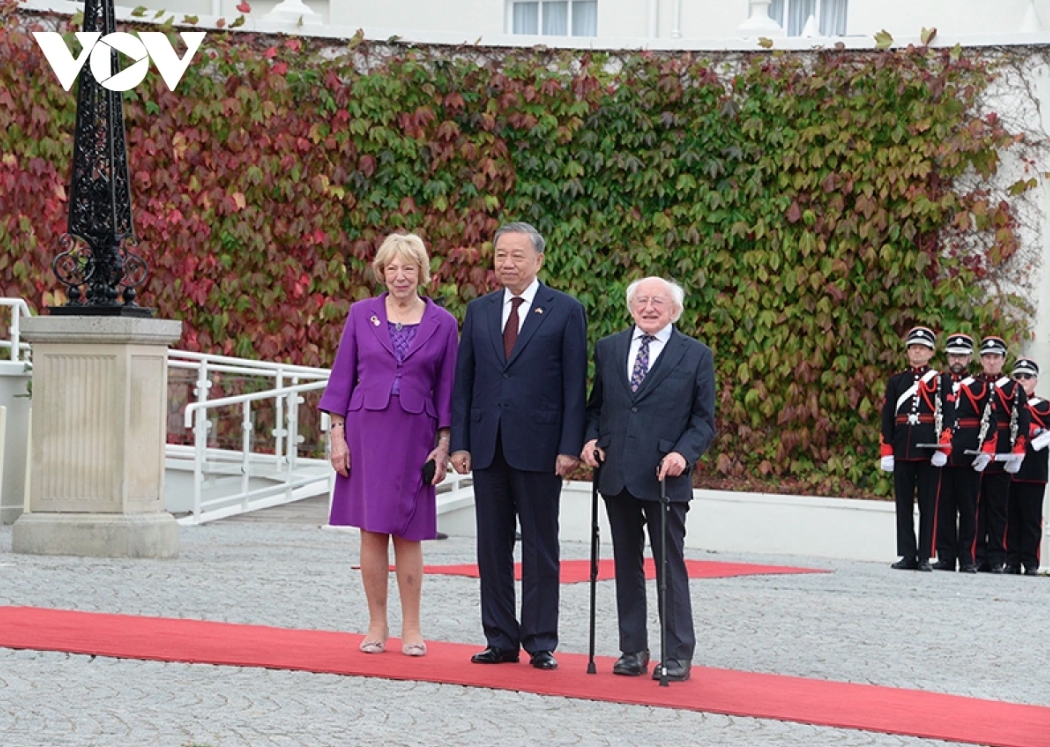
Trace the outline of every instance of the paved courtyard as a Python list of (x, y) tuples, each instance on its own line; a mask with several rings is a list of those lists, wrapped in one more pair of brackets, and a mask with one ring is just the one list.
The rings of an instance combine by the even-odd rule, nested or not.
[[(0, 743), (1, 747), (122, 746), (278, 747), (344, 745), (575, 745), (707, 745), (723, 747), (904, 746), (950, 743), (808, 725), (446, 685), (272, 670), (121, 660), (56, 653), (0, 649)], [(885, 564), (768, 555), (750, 556), (691, 552), (692, 558), (807, 566), (832, 573), (693, 580), (692, 586), (698, 641), (696, 665), (906, 688), (1049, 706), (1050, 578), (891, 571), (892, 538), (888, 538)], [(368, 618), (357, 569), (357, 533), (323, 528), (324, 503), (311, 501), (180, 531), (181, 555), (175, 560), (126, 560), (12, 554), (10, 527), (0, 527), (0, 605), (24, 605), (364, 633)], [(483, 645), (476, 578), (428, 575), (424, 583), (424, 632), (428, 639)], [(561, 651), (587, 651), (588, 584), (564, 585), (561, 600)], [(601, 582), (598, 591), (598, 654), (617, 656), (613, 582)], [(425, 543), (427, 564), (473, 563), (474, 540), (455, 538)], [(563, 559), (589, 557), (587, 544), (563, 543)], [(658, 649), (654, 583), (650, 583), (651, 644)], [(400, 630), (396, 600), (391, 615), (392, 636)], [(624, 686), (653, 686), (651, 682), (625, 679)]]

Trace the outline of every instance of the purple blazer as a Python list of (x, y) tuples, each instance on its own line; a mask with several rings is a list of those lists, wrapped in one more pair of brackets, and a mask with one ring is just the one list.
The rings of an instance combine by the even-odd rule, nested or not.
[[(393, 383), (399, 367), (388, 333), (385, 299), (387, 292), (378, 297), (361, 300), (351, 306), (329, 381), (319, 405), (322, 411), (344, 415), (353, 410), (384, 410), (389, 404)], [(458, 345), (458, 327), (454, 316), (425, 298), (426, 306), (415, 337), (401, 367), (400, 406), (407, 413), (418, 414), (424, 411), (436, 419), (438, 428), (449, 428), (451, 421), (451, 400)]]

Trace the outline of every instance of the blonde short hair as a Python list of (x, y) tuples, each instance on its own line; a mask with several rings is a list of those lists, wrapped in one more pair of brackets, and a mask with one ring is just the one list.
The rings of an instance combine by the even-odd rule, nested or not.
[(398, 257), (414, 262), (419, 267), (419, 284), (424, 285), (430, 281), (429, 257), (422, 239), (415, 234), (406, 234), (392, 233), (384, 240), (377, 252), (372, 265), (373, 272), (378, 282), (383, 282), (385, 275), (385, 267)]

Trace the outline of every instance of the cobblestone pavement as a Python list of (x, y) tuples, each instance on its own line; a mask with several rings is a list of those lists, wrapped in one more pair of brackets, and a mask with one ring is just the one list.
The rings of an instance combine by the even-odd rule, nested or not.
[[(120, 660), (56, 653), (0, 649), (0, 746), (5, 747), (284, 746), (365, 745), (646, 745), (717, 745), (721, 747), (914, 746), (948, 743), (783, 722), (541, 696), (519, 692), (274, 670)], [(1050, 672), (1044, 655), (1050, 629), (1050, 581), (1046, 578), (899, 572), (884, 564), (764, 555), (754, 557), (694, 552), (690, 557), (813, 567), (832, 573), (695, 580), (691, 584), (698, 637), (697, 665), (907, 688), (1050, 706)], [(357, 533), (320, 528), (324, 506), (306, 504), (296, 509), (181, 529), (180, 558), (166, 561), (13, 555), (10, 527), (0, 528), (0, 605), (24, 605), (360, 632), (367, 629), (367, 614), (357, 569)], [(424, 582), (424, 632), (429, 639), (482, 644), (476, 579), (429, 575)], [(587, 583), (562, 587), (560, 650), (587, 651)], [(598, 654), (617, 656), (613, 582), (602, 582), (598, 590)], [(425, 543), (427, 564), (473, 562), (474, 540), (456, 538)], [(564, 543), (562, 558), (588, 558), (587, 545)], [(650, 594), (652, 645), (659, 646), (654, 587)], [(396, 588), (392, 585), (391, 634), (399, 630)]]

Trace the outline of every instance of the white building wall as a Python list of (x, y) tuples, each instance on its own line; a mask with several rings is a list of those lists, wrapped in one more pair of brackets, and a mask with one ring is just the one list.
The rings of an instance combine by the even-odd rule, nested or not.
[(1017, 33), (1021, 30), (1030, 6), (1034, 7), (1037, 16), (1044, 24), (1050, 21), (1050, 2), (1045, 0), (953, 0), (849, 0), (848, 33), (852, 35), (871, 36), (884, 29), (896, 38), (918, 36), (922, 28), (936, 28), (939, 35), (949, 36)]
[[(461, 32), (472, 41), (482, 34), (502, 34), (504, 30), (504, 6), (502, 0), (436, 0), (432, 2), (421, 0), (330, 0), (326, 9), (331, 23), (354, 28), (361, 28), (368, 32), (373, 28), (391, 29), (395, 31), (408, 30), (451, 32)], [(312, 0), (307, 0), (307, 5), (312, 5)]]
[[(406, 38), (425, 33), (451, 33), (473, 42), (479, 37), (491, 44), (509, 31), (510, 0), (302, 0), (322, 25), (331, 25), (334, 36), (361, 28), (371, 38), (397, 34)], [(1050, 0), (849, 0), (847, 36), (870, 37), (884, 28), (896, 38), (917, 38), (922, 28), (937, 28), (941, 37), (1017, 33), (1033, 11), (1044, 29), (1050, 30)], [(656, 8), (658, 39), (708, 40), (741, 38), (739, 27), (750, 16), (750, 0), (598, 0), (598, 39), (634, 40), (640, 45), (650, 37), (650, 13)], [(235, 8), (242, 0), (137, 0), (136, 4), (171, 15), (219, 16), (231, 20), (242, 14)], [(252, 10), (245, 27), (248, 31), (279, 3), (275, 0), (248, 0)], [(679, 38), (673, 34), (676, 7), (679, 15)], [(527, 43), (536, 43), (532, 36)]]
[[(605, 2), (598, 0), (598, 18), (597, 29), (599, 38), (647, 38), (649, 34), (649, 21), (648, 2), (644, 0), (619, 0), (611, 2)], [(670, 21), (668, 15), (666, 36), (670, 34)], [(656, 4), (659, 0), (650, 0)]]
[[(1027, 344), (1023, 352), (1038, 363), (1040, 371), (1040, 379), (1036, 391), (1039, 396), (1050, 400), (1050, 184), (1044, 179), (1039, 187), (1035, 202), (1041, 214), (1038, 218), (1041, 234), (1041, 262), (1032, 270), (1037, 276), (1032, 285), (1032, 300), (1036, 308), (1032, 328), (1034, 339)], [(1032, 76), (1029, 82), (1040, 103), (1039, 112), (1043, 132), (1050, 133), (1050, 66), (1042, 64)], [(1050, 500), (1046, 502), (1046, 512), (1050, 522)], [(1046, 546), (1050, 551), (1050, 542)], [(1045, 524), (1050, 529), (1050, 523)], [(1050, 540), (1050, 530), (1047, 535)]]

